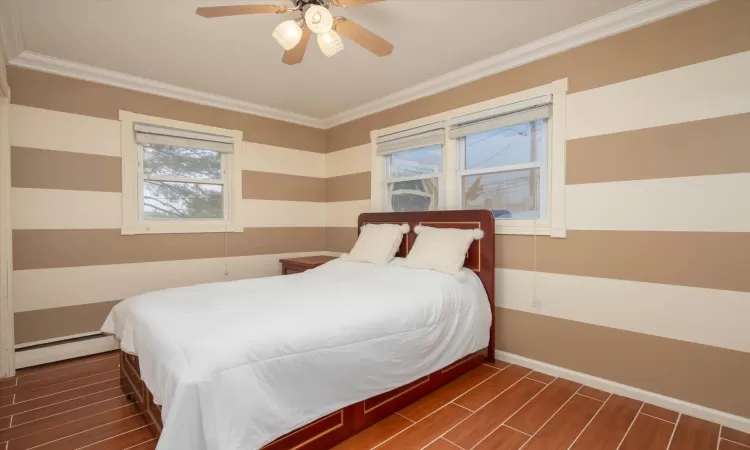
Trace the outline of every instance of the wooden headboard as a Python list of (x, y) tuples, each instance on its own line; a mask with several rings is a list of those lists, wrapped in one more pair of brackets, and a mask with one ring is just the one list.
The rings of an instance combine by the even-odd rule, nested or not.
[(413, 230), (416, 225), (423, 225), (438, 228), (481, 229), (485, 232), (482, 240), (473, 242), (468, 252), (464, 266), (474, 271), (483, 283), (489, 300), (492, 317), (488, 355), (488, 360), (494, 360), (495, 340), (495, 315), (494, 296), (495, 274), (495, 218), (489, 210), (448, 210), (446, 211), (411, 212), (375, 213), (366, 213), (360, 214), (358, 222), (358, 229), (369, 223), (378, 223), (409, 224), (411, 229), (402, 241), (397, 256), (404, 257), (408, 254), (417, 237)]

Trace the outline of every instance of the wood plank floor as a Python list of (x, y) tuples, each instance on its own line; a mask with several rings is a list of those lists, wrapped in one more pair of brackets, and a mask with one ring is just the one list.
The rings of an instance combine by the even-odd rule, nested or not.
[[(597, 390), (568, 380), (557, 378), (522, 367), (499, 362), (493, 365), (485, 364), (337, 446), (335, 450), (420, 450), (558, 450), (750, 450), (750, 435), (659, 407)], [(116, 352), (19, 370), (16, 377), (0, 380), (0, 450), (55, 449), (120, 450), (125, 449), (140, 450), (155, 449), (157, 441), (148, 429), (144, 418), (121, 390)]]

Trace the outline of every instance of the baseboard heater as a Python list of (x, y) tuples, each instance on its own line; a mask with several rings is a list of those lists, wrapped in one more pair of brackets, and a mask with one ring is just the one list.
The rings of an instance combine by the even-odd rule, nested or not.
[(15, 365), (16, 369), (44, 364), (69, 359), (115, 350), (118, 348), (117, 343), (113, 336), (98, 333), (90, 335), (73, 337), (52, 342), (48, 342), (31, 345), (21, 348), (15, 349)]

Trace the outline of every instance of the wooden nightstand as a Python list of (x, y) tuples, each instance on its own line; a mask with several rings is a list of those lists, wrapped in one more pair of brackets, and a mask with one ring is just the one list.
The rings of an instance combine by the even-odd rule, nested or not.
[(293, 258), (281, 259), (280, 261), (282, 265), (282, 274), (284, 275), (304, 272), (305, 271), (319, 266), (327, 262), (337, 258), (338, 257), (319, 255), (317, 256), (313, 256)]

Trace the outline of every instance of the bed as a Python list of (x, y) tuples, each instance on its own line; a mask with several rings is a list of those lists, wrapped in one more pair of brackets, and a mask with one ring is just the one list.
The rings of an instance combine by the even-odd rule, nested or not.
[[(150, 421), (151, 430), (160, 435), (159, 450), (261, 448), (268, 450), (309, 450), (329, 448), (494, 357), (494, 218), (488, 210), (405, 213), (366, 213), (359, 216), (359, 226), (370, 223), (420, 224), (440, 228), (483, 229), (484, 238), (471, 244), (463, 269), (468, 275), (464, 281), (432, 271), (405, 268), (396, 263), (386, 267), (336, 260), (301, 274), (170, 289), (125, 300), (111, 312), (103, 329), (120, 339), (122, 387)], [(404, 238), (396, 257), (406, 257), (417, 236), (411, 231)]]

